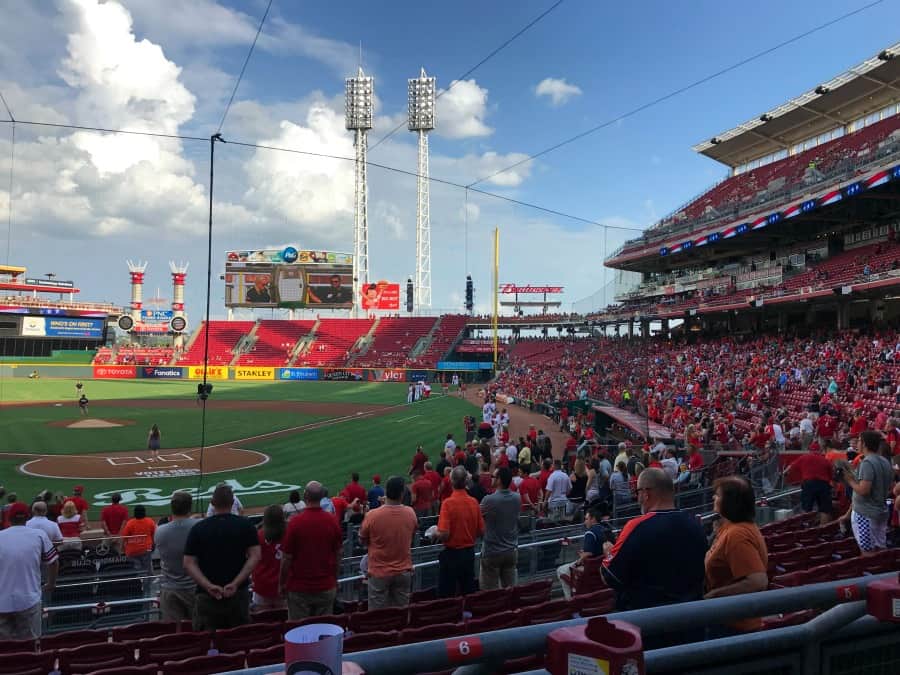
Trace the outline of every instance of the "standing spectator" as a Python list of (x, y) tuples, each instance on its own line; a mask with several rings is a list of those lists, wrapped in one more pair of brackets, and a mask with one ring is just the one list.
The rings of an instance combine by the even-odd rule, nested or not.
[(562, 515), (568, 507), (568, 495), (572, 482), (569, 477), (562, 470), (562, 466), (561, 461), (557, 459), (553, 463), (554, 470), (547, 479), (544, 498), (546, 504), (550, 515)]
[(560, 566), (557, 570), (564, 595), (567, 599), (571, 598), (572, 592), (570, 581), (573, 567), (583, 566), (585, 559), (601, 556), (609, 552), (615, 542), (615, 536), (609, 522), (609, 513), (608, 506), (602, 503), (593, 503), (588, 509), (585, 515), (584, 523), (586, 530), (583, 541), (582, 551), (578, 555), (578, 559), (574, 562)]
[(101, 509), (100, 518), (104, 533), (108, 537), (115, 537), (114, 546), (117, 550), (122, 551), (121, 543), (118, 538), (120, 535), (122, 527), (128, 519), (128, 511), (126, 507), (121, 504), (121, 494), (117, 492), (110, 497), (111, 504), (106, 506)]
[(283, 507), (283, 512), (286, 520), (290, 520), (289, 519), (303, 510), (304, 506), (298, 490), (292, 490), (289, 494), (289, 500)]
[(183, 566), (186, 542), (192, 528), (201, 521), (191, 518), (192, 494), (180, 491), (172, 494), (170, 505), (171, 515), (169, 522), (158, 527), (154, 536), (155, 545), (160, 557), (162, 576), (160, 583), (160, 611), (162, 620), (167, 621), (192, 620), (196, 601), (196, 584)]
[(412, 539), (418, 526), (418, 520), (413, 509), (401, 503), (405, 481), (399, 476), (391, 476), (386, 485), (384, 506), (366, 513), (360, 531), (360, 539), (368, 549), (368, 609), (377, 609), (387, 607), (404, 607), (408, 605), (413, 573), (411, 550)]
[[(42, 591), (50, 592), (54, 589), (58, 570), (58, 553), (43, 529), (25, 527), (29, 514), (28, 505), (18, 501), (7, 508), (10, 527), (0, 531), (0, 613), (0, 640), (35, 639), (41, 637), (42, 611), (41, 603)], [(42, 564), (47, 566), (46, 583), (42, 588), (41, 581)]]
[(335, 517), (322, 509), (321, 503), (325, 495), (325, 488), (315, 480), (306, 485), (304, 497), (306, 507), (302, 513), (291, 519), (282, 544), (282, 557), (279, 587), (287, 593), (289, 619), (293, 620), (329, 614), (333, 611), (337, 585), (337, 574), (343, 542), (341, 529)]
[(84, 489), (82, 485), (78, 485), (73, 488), (73, 496), (68, 498), (67, 501), (72, 501), (76, 508), (83, 522), (83, 529), (89, 529), (89, 522), (88, 513), (90, 506), (86, 499), (83, 496)]
[(126, 557), (130, 559), (137, 570), (152, 574), (152, 564), (151, 555), (156, 527), (156, 523), (150, 518), (146, 516), (146, 508), (142, 505), (134, 506), (133, 518), (127, 521), (121, 531), (121, 535), (124, 543), (124, 550)]
[(815, 427), (813, 419), (815, 413), (809, 412), (801, 420), (799, 424), (802, 449), (806, 449), (811, 442), (812, 442), (815, 431)]
[[(730, 476), (716, 480), (714, 484), (714, 509), (721, 519), (714, 541), (706, 556), (706, 599), (762, 591), (768, 587), (767, 567), (768, 563), (766, 543), (755, 521), (755, 498), (752, 486), (744, 477)], [(759, 630), (763, 624), (760, 618), (748, 618), (724, 625), (712, 627), (706, 639), (713, 639), (735, 634)]]
[[(234, 495), (232, 489), (232, 498), (233, 500), (231, 508), (231, 513), (236, 516), (243, 516), (244, 511), (243, 506), (238, 497)], [(206, 513), (206, 518), (218, 514), (211, 500)], [(225, 482), (221, 482), (217, 484), (216, 489), (223, 487), (231, 487)]]
[(413, 458), (408, 473), (411, 477), (416, 471), (423, 471), (425, 463), (428, 461), (428, 456), (425, 454), (421, 445), (419, 445)]
[(890, 461), (878, 453), (882, 438), (878, 432), (864, 431), (857, 440), (858, 449), (862, 456), (856, 476), (847, 462), (841, 463), (844, 470), (844, 479), (853, 492), (851, 510), (841, 519), (845, 521), (849, 515), (854, 536), (861, 551), (865, 554), (875, 552), (886, 547), (886, 533), (888, 521), (888, 511), (885, 503), (892, 493), (893, 473)]
[(622, 611), (701, 599), (705, 572), (706, 537), (701, 527), (693, 516), (674, 508), (674, 484), (661, 469), (645, 469), (638, 478), (637, 493), (643, 515), (627, 522), (601, 569), (605, 582), (617, 592), (616, 607)]
[(279, 591), (279, 582), (283, 540), (286, 528), (286, 523), (282, 507), (278, 505), (271, 505), (264, 510), (262, 525), (258, 531), (258, 539), (261, 553), (260, 560), (252, 572), (252, 585), (253, 589), (252, 604), (254, 610), (278, 609), (285, 606), (284, 600)]
[(433, 496), (437, 499), (440, 493), (440, 489), (442, 480), (442, 476), (435, 470), (430, 462), (426, 462), (424, 466), (424, 477), (432, 484)]
[(518, 487), (518, 492), (520, 496), (523, 511), (530, 508), (536, 513), (540, 509), (541, 503), (541, 487), (539, 481), (529, 474), (529, 468), (523, 466), (519, 468), (521, 476), (521, 481)]
[(433, 505), (434, 499), (432, 483), (424, 477), (422, 473), (417, 472), (413, 474), (413, 482), (410, 487), (412, 499), (412, 507), (418, 517), (426, 517), (432, 515)]
[(55, 546), (62, 542), (63, 538), (62, 534), (57, 524), (47, 518), (47, 506), (45, 502), (41, 501), (37, 501), (32, 506), (32, 517), (27, 521), (26, 526), (32, 528), (44, 531), (50, 540)]
[(438, 592), (440, 597), (453, 597), (459, 592), (465, 595), (475, 591), (474, 562), (474, 548), (476, 540), (484, 531), (484, 521), (477, 501), (466, 492), (467, 474), (464, 467), (458, 466), (452, 470), (450, 477), (453, 490), (451, 495), (442, 502), (437, 529), (436, 539), (444, 543), (445, 549), (439, 554), (439, 577)]
[(150, 461), (158, 461), (161, 444), (161, 433), (158, 425), (154, 423), (151, 428), (148, 434), (148, 448), (151, 453)]
[(80, 538), (81, 531), (84, 529), (84, 522), (73, 501), (69, 500), (63, 504), (61, 515), (57, 519), (57, 523), (64, 538)]
[(359, 475), (356, 471), (351, 474), (351, 482), (346, 485), (342, 492), (347, 500), (347, 501), (351, 503), (355, 500), (359, 500), (360, 503), (365, 503), (367, 500), (367, 493), (364, 487), (359, 484)]
[(234, 495), (231, 486), (219, 484), (210, 501), (215, 513), (190, 528), (185, 547), (184, 568), (197, 585), (196, 605), (193, 620), (193, 630), (200, 631), (235, 627), (249, 622), (249, 597), (248, 580), (261, 555), (256, 530), (248, 519), (233, 514)]
[(522, 501), (520, 495), (511, 491), (512, 471), (506, 467), (494, 469), (493, 478), (494, 492), (484, 497), (479, 504), (484, 523), (484, 533), (482, 555), (480, 569), (480, 590), (490, 590), (498, 588), (510, 588), (516, 584), (517, 560), (518, 523)]
[(831, 519), (832, 511), (832, 500), (831, 483), (834, 471), (831, 461), (822, 453), (818, 443), (813, 442), (809, 445), (807, 453), (798, 457), (795, 461), (785, 468), (784, 473), (796, 476), (801, 485), (801, 507), (806, 513), (818, 509), (819, 524), (824, 525)]
[(380, 507), (385, 496), (385, 490), (381, 485), (381, 480), (380, 475), (377, 474), (372, 477), (373, 486), (368, 490), (367, 495), (368, 505), (369, 509), (374, 509)]

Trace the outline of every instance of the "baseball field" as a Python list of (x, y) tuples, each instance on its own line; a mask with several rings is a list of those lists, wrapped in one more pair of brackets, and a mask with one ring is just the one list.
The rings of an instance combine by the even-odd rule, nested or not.
[[(449, 431), (461, 437), (463, 415), (474, 414), (474, 406), (461, 398), (439, 395), (407, 405), (407, 384), (366, 382), (216, 382), (206, 407), (205, 424), (194, 381), (84, 381), (84, 392), (90, 402), (85, 416), (77, 404), (75, 379), (11, 379), (0, 382), (0, 485), (27, 501), (44, 488), (69, 495), (75, 485), (84, 485), (87, 500), (98, 507), (108, 503), (111, 492), (120, 492), (126, 505), (145, 504), (151, 514), (166, 513), (171, 492), (186, 489), (202, 499), (204, 508), (216, 483), (228, 480), (246, 507), (285, 502), (289, 491), (313, 479), (322, 481), (334, 496), (349, 480), (350, 471), (358, 471), (367, 487), (373, 475), (405, 474), (416, 446), (421, 443), (430, 455), (436, 455)], [(161, 430), (161, 451), (155, 460), (147, 448), (149, 428), (155, 423)]]

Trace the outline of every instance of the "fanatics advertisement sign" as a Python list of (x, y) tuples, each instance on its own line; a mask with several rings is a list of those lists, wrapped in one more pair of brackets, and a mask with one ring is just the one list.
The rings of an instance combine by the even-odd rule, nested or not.
[(140, 369), (140, 374), (142, 378), (159, 379), (181, 379), (184, 375), (183, 369), (179, 367), (155, 366), (147, 366)]

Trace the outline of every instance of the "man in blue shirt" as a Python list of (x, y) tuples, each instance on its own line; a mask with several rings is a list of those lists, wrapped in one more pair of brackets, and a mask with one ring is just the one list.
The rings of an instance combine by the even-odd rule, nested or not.
[(375, 509), (382, 505), (382, 500), (386, 494), (380, 484), (381, 480), (379, 475), (376, 474), (372, 479), (373, 485), (368, 491), (367, 498), (369, 509)]
[(571, 598), (572, 590), (570, 581), (573, 567), (582, 565), (584, 560), (605, 555), (613, 546), (616, 540), (611, 526), (609, 522), (609, 508), (606, 503), (597, 501), (590, 506), (585, 514), (584, 524), (587, 529), (584, 536), (582, 548), (575, 562), (560, 566), (557, 571), (564, 594), (567, 599)]

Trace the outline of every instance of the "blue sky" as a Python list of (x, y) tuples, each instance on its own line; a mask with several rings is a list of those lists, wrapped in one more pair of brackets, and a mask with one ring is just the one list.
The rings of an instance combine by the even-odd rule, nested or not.
[[(826, 1), (771, 2), (611, 3), (568, 0), (447, 95), (456, 108), (439, 112), (438, 129), (432, 136), (432, 176), (467, 182), (767, 48), (863, 4)], [(217, 125), (265, 3), (204, 0), (125, 0), (100, 7), (94, 0), (10, 1), (0, 10), (0, 86), (17, 118), (208, 135)], [(362, 41), (364, 68), (375, 76), (379, 108), (373, 142), (404, 118), (407, 80), (424, 65), (442, 88), (553, 3), (549, 2), (323, 3), (276, 1), (224, 128), (224, 137), (347, 155), (353, 148), (342, 128), (343, 77), (355, 66)], [(201, 303), (208, 148), (202, 144), (158, 142), (142, 145), (120, 137), (98, 139), (18, 126), (11, 261), (77, 279), (87, 298), (127, 301), (126, 257), (150, 259), (149, 282), (168, 294), (167, 259), (191, 260), (187, 302), (196, 319)], [(888, 1), (544, 157), (517, 173), (479, 187), (591, 219), (634, 228), (648, 225), (726, 174), (724, 167), (691, 152), (690, 146), (811, 88), (897, 41), (900, 2)], [(470, 194), (468, 247), (463, 232), (465, 199), (461, 191), (433, 185), (434, 307), (459, 308), (465, 271), (471, 271), (486, 303), (489, 278), (487, 243), (492, 226), (502, 227), (503, 281), (565, 283), (567, 304), (599, 289), (612, 275), (601, 268), (605, 235), (600, 229)], [(348, 166), (227, 146), (219, 150), (216, 249), (295, 242), (316, 247), (349, 248), (352, 218), (352, 174)], [(415, 180), (374, 170), (370, 174), (370, 234), (373, 277), (399, 280), (413, 271)], [(414, 170), (414, 136), (403, 129), (371, 153), (370, 160)], [(536, 94), (537, 85), (547, 78), (564, 81), (581, 92), (556, 101)], [(0, 127), (0, 169), (8, 172), (9, 127)], [(609, 251), (632, 234), (610, 230), (605, 242)], [(6, 219), (9, 194), (0, 186), (0, 211)], [(215, 287), (214, 313), (221, 314), (221, 288)]]

